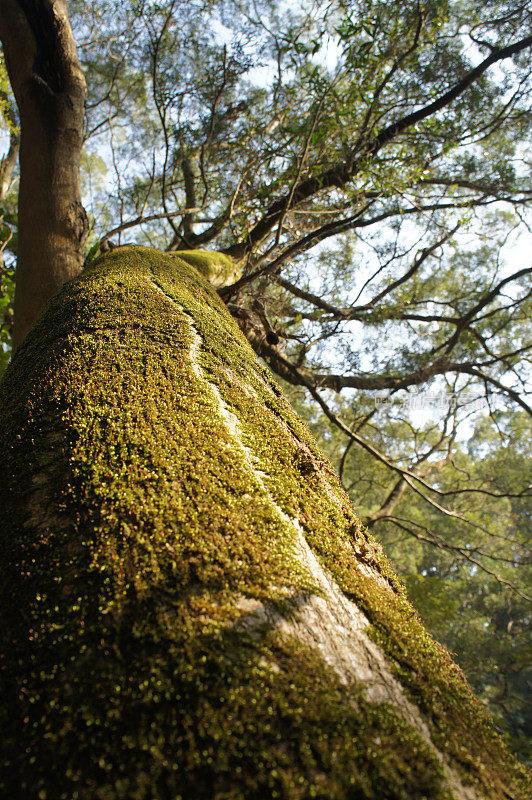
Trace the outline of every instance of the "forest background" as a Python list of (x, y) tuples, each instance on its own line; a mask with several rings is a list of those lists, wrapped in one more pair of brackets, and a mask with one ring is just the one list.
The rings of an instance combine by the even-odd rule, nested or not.
[[(518, 2), (373, 2), (290, 3), (278, 2), (174, 2), (70, 2), (69, 11), (88, 88), (83, 161), (83, 198), (89, 217), (86, 262), (113, 245), (134, 242), (171, 250), (204, 248), (225, 251), (242, 269), (242, 278), (220, 292), (258, 355), (266, 361), (332, 461), (362, 520), (383, 544), (406, 583), (409, 594), (433, 634), (453, 652), (475, 690), (507, 733), (512, 748), (525, 760), (532, 758), (530, 602), (527, 595), (531, 574), (530, 509), (531, 462), (530, 355), (530, 149), (530, 5)], [(3, 66), (0, 76), (3, 155), (0, 170), (1, 253), (1, 370), (9, 359), (17, 247), (18, 117)]]

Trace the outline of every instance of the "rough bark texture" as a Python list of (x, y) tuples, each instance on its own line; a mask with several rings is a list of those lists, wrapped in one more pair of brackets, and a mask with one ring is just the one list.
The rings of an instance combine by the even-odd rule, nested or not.
[(2, 681), (1, 727), (4, 749), (1, 783), (6, 798), (44, 799), (249, 800), (267, 798), (341, 800), (471, 800), (527, 797), (530, 786), (522, 769), (513, 761), (449, 655), (427, 635), (380, 549), (359, 524), (331, 469), (267, 372), (258, 361), (214, 291), (185, 257), (136, 247), (116, 249), (63, 289), (19, 348), (0, 391), (2, 607), (0, 661)]
[(88, 221), (81, 202), (79, 170), (85, 97), (85, 82), (79, 64), (64, 0), (0, 0), (0, 37), (3, 45), (7, 69), (18, 106), (21, 125), (20, 155), (19, 224), (19, 241), (13, 342), (17, 346), (38, 317), (48, 300), (58, 292), (63, 284), (81, 271), (83, 262), (83, 249), (88, 229)]

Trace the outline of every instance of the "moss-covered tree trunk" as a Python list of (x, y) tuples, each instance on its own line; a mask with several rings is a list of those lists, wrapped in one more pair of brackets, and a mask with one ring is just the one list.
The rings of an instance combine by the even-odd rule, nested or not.
[(259, 363), (217, 296), (188, 260), (137, 247), (116, 249), (61, 292), (21, 346), (4, 380), (1, 397), (2, 695), (3, 797), (46, 800), (251, 800), (255, 798), (386, 799), (525, 798), (527, 779), (508, 755), (448, 654), (427, 636), (379, 548), (366, 536), (330, 468), (266, 371)]

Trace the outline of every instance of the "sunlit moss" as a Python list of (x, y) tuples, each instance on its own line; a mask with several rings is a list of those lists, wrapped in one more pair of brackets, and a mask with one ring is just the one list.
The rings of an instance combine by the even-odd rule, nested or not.
[[(212, 288), (191, 266), (208, 254), (171, 254), (133, 247), (115, 249), (65, 288), (18, 351), (1, 389), (2, 481), (2, 638), (3, 712), (2, 729), (8, 758), (4, 771), (4, 791), (14, 798), (188, 799), (311, 798), (438, 800), (450, 798), (435, 751), (389, 706), (368, 703), (361, 686), (345, 687), (319, 654), (267, 625), (248, 631), (235, 597), (252, 597), (281, 609), (294, 592), (312, 592), (313, 581), (294, 556), (295, 530), (286, 517), (297, 519), (309, 544), (346, 594), (364, 611), (397, 676), (421, 710), (437, 745), (465, 780), (476, 784), (484, 797), (499, 798), (505, 786), (518, 798), (521, 776), (449, 656), (426, 635), (383, 554), (364, 530), (309, 434), (258, 361)], [(215, 391), (238, 420), (240, 443), (223, 419)], [(197, 370), (190, 361), (196, 335), (201, 338)], [(356, 567), (362, 561), (383, 578), (379, 583)]]

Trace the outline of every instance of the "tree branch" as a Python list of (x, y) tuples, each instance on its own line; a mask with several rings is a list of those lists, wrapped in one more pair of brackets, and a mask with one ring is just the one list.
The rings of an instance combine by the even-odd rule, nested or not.
[(365, 159), (374, 156), (386, 145), (397, 137), (402, 132), (433, 115), (453, 102), (481, 77), (491, 66), (516, 54), (532, 46), (532, 35), (504, 48), (495, 50), (451, 88), (434, 101), (388, 125), (371, 140), (361, 147), (360, 152), (352, 152), (351, 157), (334, 165), (320, 174), (300, 181), (290, 192), (271, 204), (263, 217), (248, 234), (245, 240), (227, 249), (227, 253), (238, 259), (245, 257), (267, 236), (288, 208), (289, 203), (295, 206), (325, 189), (341, 188), (354, 177)]

